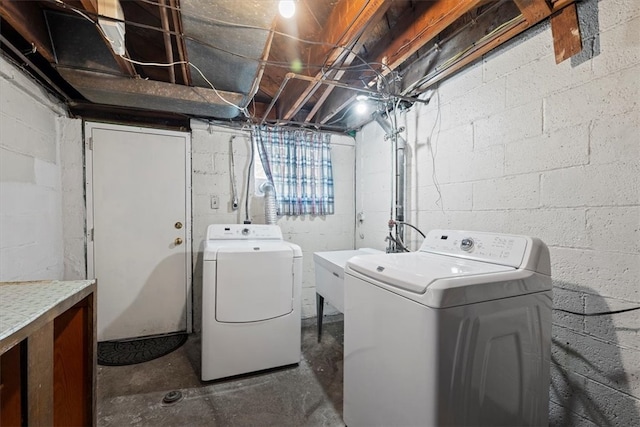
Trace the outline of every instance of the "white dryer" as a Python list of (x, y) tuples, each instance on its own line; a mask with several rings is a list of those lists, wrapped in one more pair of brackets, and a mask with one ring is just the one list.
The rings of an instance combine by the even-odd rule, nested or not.
[(345, 269), (344, 420), (349, 427), (369, 426), (539, 426), (548, 424), (548, 403), (552, 298), (549, 253), (545, 244), (538, 239), (522, 236), (461, 231), (434, 230), (427, 235), (420, 251), (411, 253), (374, 255), (351, 258)]
[(283, 241), (281, 230), (277, 225), (261, 225), (216, 224), (208, 226), (204, 252), (203, 275), (202, 340), (202, 379), (206, 381), (292, 364), (299, 363), (301, 355), (301, 297), (302, 253), (299, 246)]

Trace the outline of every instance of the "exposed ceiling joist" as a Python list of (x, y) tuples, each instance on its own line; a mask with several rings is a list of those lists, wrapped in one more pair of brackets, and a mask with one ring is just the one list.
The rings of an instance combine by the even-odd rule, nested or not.
[[(400, 24), (395, 27), (405, 29), (398, 33), (390, 31), (388, 37), (381, 41), (371, 55), (374, 59), (370, 62), (386, 64), (381, 70), (381, 74), (387, 74), (391, 71), (396, 69), (428, 42), (462, 16), (477, 7), (483, 0), (444, 0), (437, 2), (423, 2), (415, 12), (420, 15), (416, 18), (413, 13), (408, 12), (399, 19)], [(338, 91), (323, 107), (317, 118), (318, 123), (326, 123), (353, 101), (358, 94), (348, 91)]]
[(406, 29), (403, 33), (390, 40), (384, 51), (378, 54), (374, 61), (386, 64), (382, 71), (385, 75), (389, 69), (394, 70), (429, 41), (435, 37), (463, 15), (477, 7), (484, 0), (442, 0), (438, 2), (428, 2), (429, 6)]
[[(323, 64), (329, 67), (347, 58), (349, 53), (348, 49), (352, 49), (359, 38), (368, 26), (380, 19), (390, 6), (391, 0), (341, 0), (333, 9), (324, 32), (319, 39), (320, 43), (313, 46), (309, 55), (309, 64)], [(280, 101), (280, 116), (287, 120), (292, 118), (312, 93), (319, 87), (318, 83), (312, 82), (308, 84), (299, 81), (295, 81), (285, 89)], [(322, 79), (324, 75), (322, 69), (315, 75), (316, 79)]]
[(91, 13), (97, 13), (98, 11), (98, 0), (80, 0), (81, 3), (85, 10), (86, 10)]
[(551, 12), (551, 8), (547, 0), (513, 0), (521, 11), (524, 18), (529, 25), (533, 25), (538, 22), (549, 16)]
[[(18, 1), (0, 0), (1, 28), (5, 53), (33, 68), (44, 83), (65, 96), (69, 105), (81, 105), (87, 111), (87, 99), (98, 105), (102, 115), (111, 106), (121, 114), (123, 109), (173, 112), (202, 118), (310, 127), (329, 130), (359, 128), (372, 118), (354, 115), (350, 108), (359, 92), (363, 92), (380, 108), (398, 100), (413, 103), (418, 95), (511, 38), (550, 16), (557, 61), (562, 61), (581, 50), (575, 0), (298, 0), (297, 16), (288, 20), (277, 16), (277, 0), (46, 0)], [(122, 57), (122, 38), (117, 32), (113, 47), (97, 26), (106, 19), (126, 29)], [(118, 1), (122, 12), (115, 18), (100, 16), (102, 2), (117, 7)]]
[(24, 37), (26, 41), (32, 44), (36, 51), (51, 63), (55, 62), (53, 51), (49, 42), (49, 38), (45, 21), (40, 9), (35, 2), (20, 2), (14, 1), (0, 0), (0, 15), (17, 31)]

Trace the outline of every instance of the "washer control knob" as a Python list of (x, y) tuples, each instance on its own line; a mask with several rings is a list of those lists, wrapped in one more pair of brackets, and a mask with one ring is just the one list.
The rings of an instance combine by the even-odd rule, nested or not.
[(474, 240), (471, 238), (465, 238), (461, 240), (460, 248), (464, 251), (470, 251), (474, 246)]
[(242, 231), (242, 235), (244, 236), (248, 236), (250, 232), (251, 231), (247, 228), (243, 228)]

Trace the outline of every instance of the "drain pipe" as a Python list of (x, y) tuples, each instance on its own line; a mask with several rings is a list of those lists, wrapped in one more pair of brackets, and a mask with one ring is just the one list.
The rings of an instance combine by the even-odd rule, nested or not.
[[(396, 129), (382, 116), (382, 112), (379, 111), (374, 114), (374, 119), (385, 132), (385, 139), (391, 139), (395, 146), (395, 226), (396, 236), (400, 241), (404, 245), (404, 228), (401, 223), (405, 221), (406, 189), (406, 159), (405, 154), (406, 140), (399, 134), (404, 128)], [(403, 249), (392, 243), (396, 252)]]

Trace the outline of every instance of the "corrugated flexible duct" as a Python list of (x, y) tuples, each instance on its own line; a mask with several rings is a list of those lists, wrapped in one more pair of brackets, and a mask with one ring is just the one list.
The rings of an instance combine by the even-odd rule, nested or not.
[(274, 185), (268, 181), (260, 185), (260, 190), (264, 192), (265, 212), (265, 223), (269, 225), (275, 225), (277, 222), (277, 209), (275, 189)]

